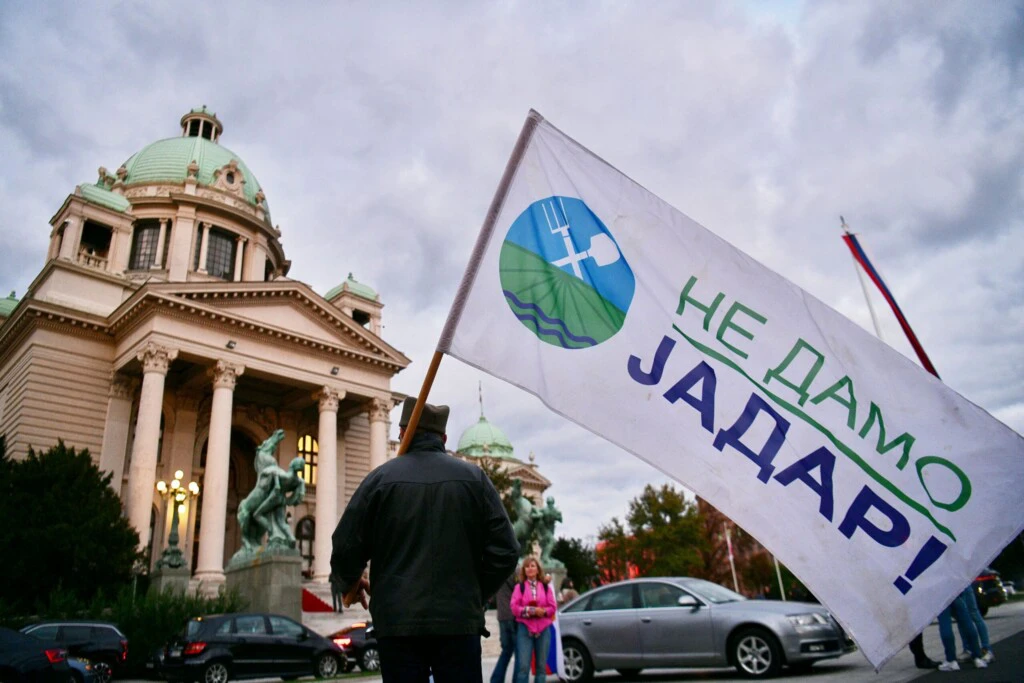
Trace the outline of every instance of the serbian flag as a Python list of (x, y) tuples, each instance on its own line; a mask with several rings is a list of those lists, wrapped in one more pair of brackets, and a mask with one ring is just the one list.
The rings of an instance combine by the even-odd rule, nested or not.
[[(548, 628), (550, 641), (547, 658), (545, 664), (545, 673), (549, 676), (556, 676), (561, 680), (567, 680), (564, 664), (563, 651), (560, 636), (560, 630), (557, 618)], [(531, 662), (531, 673), (535, 675), (537, 670), (536, 656)]]
[(674, 208), (531, 111), (495, 194), (438, 344), (434, 363), (445, 353), (536, 395), (548, 408), (604, 438), (681, 483), (745, 529), (782, 562), (825, 604), (877, 669), (907, 644), (1024, 528), (1024, 438), (837, 311)]
[(923, 348), (893, 295), (885, 283), (879, 272), (870, 261), (855, 235), (847, 231), (843, 234), (843, 239), (849, 248), (855, 261), (869, 277), (876, 286), (889, 305), (924, 368), (935, 376), (940, 377)]

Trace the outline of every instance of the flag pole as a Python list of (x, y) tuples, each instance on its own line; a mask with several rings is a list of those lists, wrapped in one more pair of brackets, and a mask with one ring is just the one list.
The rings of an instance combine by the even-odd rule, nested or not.
[[(885, 341), (876, 312), (872, 304), (869, 294), (864, 274), (855, 257), (851, 254), (856, 272), (862, 289), (870, 316), (877, 336), (880, 340)], [(842, 215), (840, 215), (841, 225), (844, 234), (850, 235), (848, 227)]]
[(398, 450), (398, 456), (406, 453), (415, 431), (434, 380), (443, 354), (449, 349), (466, 301), (474, 283), (498, 216), (503, 206), (514, 176), (536, 128), (543, 119), (540, 114), (531, 109), (516, 142), (486, 215), (462, 280), (458, 289), (436, 349), (432, 358)]

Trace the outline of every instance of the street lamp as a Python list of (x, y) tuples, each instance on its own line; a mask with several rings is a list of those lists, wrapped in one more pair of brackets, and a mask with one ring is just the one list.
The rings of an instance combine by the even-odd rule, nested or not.
[(156, 482), (156, 491), (173, 506), (171, 529), (167, 548), (163, 550), (161, 557), (157, 564), (158, 569), (164, 567), (177, 569), (186, 566), (185, 559), (181, 550), (178, 546), (179, 540), (178, 526), (179, 522), (179, 513), (184, 513), (186, 500), (196, 498), (199, 494), (199, 485), (193, 481), (184, 486), (181, 481), (184, 475), (183, 470), (176, 470), (174, 478), (169, 485), (163, 480)]

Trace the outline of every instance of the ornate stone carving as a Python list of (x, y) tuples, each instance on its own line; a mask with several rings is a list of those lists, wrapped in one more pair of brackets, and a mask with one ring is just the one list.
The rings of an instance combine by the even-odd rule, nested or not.
[(325, 386), (322, 389), (314, 394), (313, 398), (319, 402), (319, 412), (337, 412), (339, 401), (345, 397), (346, 392)]
[(198, 176), (199, 166), (196, 160), (192, 160), (187, 167), (187, 177), (195, 180)]
[(144, 373), (155, 372), (166, 375), (170, 363), (179, 355), (177, 350), (162, 346), (152, 342), (147, 342), (145, 346), (138, 352), (137, 358), (143, 365), (143, 369)]
[(392, 407), (391, 401), (374, 398), (368, 403), (368, 410), (370, 422), (384, 422), (388, 421)]
[(115, 372), (111, 376), (111, 382), (109, 392), (109, 397), (125, 400), (129, 400), (133, 398), (134, 392), (137, 385), (137, 380)]
[(213, 379), (214, 388), (226, 388), (234, 390), (237, 382), (237, 378), (243, 374), (245, 369), (244, 365), (236, 364), (221, 360), (218, 360), (215, 367), (210, 369), (209, 374)]

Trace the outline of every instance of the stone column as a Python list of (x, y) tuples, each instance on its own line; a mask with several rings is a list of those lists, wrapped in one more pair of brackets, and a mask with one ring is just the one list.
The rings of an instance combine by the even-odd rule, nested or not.
[(202, 237), (200, 249), (199, 262), (197, 272), (207, 274), (207, 268), (206, 268), (210, 226), (199, 221), (198, 227), (202, 232)]
[(159, 222), (159, 230), (158, 239), (156, 247), (156, 253), (154, 262), (151, 268), (159, 270), (163, 268), (163, 256), (165, 244), (168, 220), (162, 218)]
[(370, 433), (369, 437), (370, 459), (370, 470), (377, 468), (386, 461), (388, 440), (387, 435), (388, 420), (392, 406), (390, 401), (374, 398), (369, 405), (369, 411)]
[(202, 523), (200, 533), (200, 545), (195, 575), (196, 579), (206, 584), (206, 594), (214, 594), (224, 582), (224, 545), (229, 468), (231, 425), (233, 406), (233, 392), (238, 378), (244, 371), (244, 367), (219, 360), (211, 372), (214, 382), (205, 472), (200, 494), (202, 498)]
[(244, 256), (246, 238), (239, 236), (236, 239), (234, 271), (234, 281), (241, 281), (242, 277), (243, 256)]
[(68, 260), (73, 261), (77, 261), (77, 255), (82, 233), (84, 219), (79, 216), (72, 216), (67, 219), (67, 224), (64, 229), (62, 240), (59, 252), (59, 257)]
[(319, 402), (318, 458), (317, 471), (315, 531), (313, 570), (313, 581), (327, 583), (330, 573), (330, 560), (332, 549), (332, 534), (337, 521), (337, 416), (339, 400), (344, 397), (345, 393), (325, 386), (322, 390), (313, 395)]
[(121, 490), (128, 435), (130, 430), (130, 421), (133, 396), (137, 381), (118, 373), (113, 373), (111, 380), (99, 466), (102, 471), (111, 474), (110, 487), (120, 496)]
[(188, 272), (191, 268), (192, 260), (192, 252), (195, 242), (195, 207), (180, 204), (170, 228), (168, 256), (167, 260), (168, 280), (174, 282), (186, 282)]
[(169, 365), (177, 356), (178, 351), (149, 342), (136, 356), (142, 364), (144, 372), (129, 474), (126, 502), (127, 516), (129, 521), (139, 534), (141, 548), (148, 548), (151, 511), (155, 488), (157, 456), (160, 437), (160, 423), (165, 380)]

